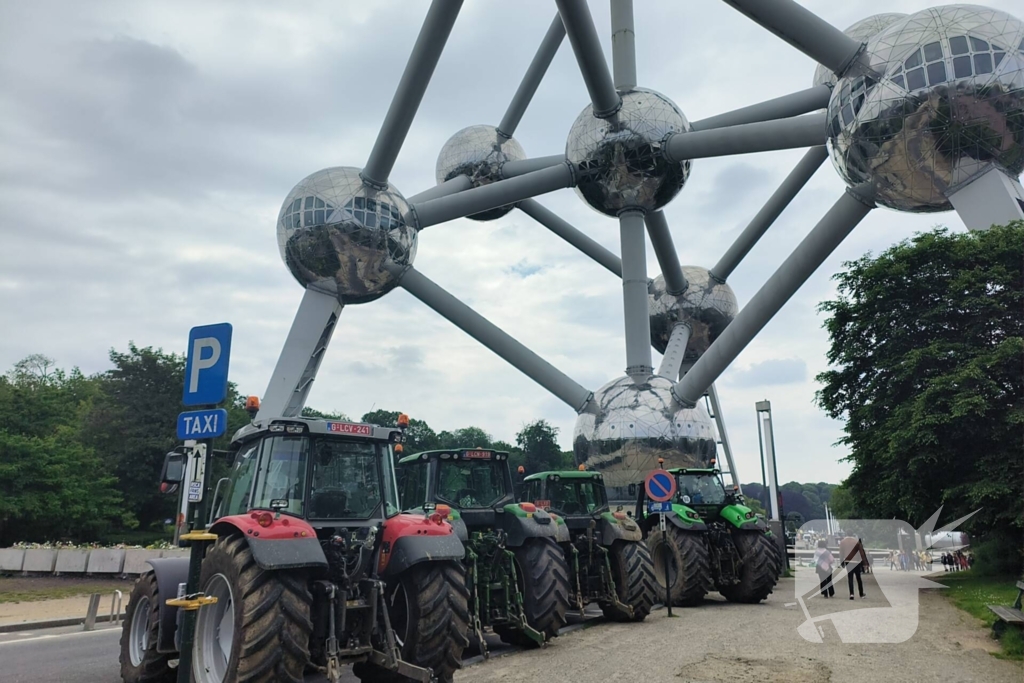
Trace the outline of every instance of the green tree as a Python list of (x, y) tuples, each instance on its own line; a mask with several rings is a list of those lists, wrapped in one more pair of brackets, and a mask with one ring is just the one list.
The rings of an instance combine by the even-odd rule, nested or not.
[[(851, 263), (837, 277), (838, 297), (822, 304), (831, 345), (827, 357), (833, 368), (819, 375), (818, 403), (830, 416), (846, 420), (842, 443), (849, 447), (853, 471), (843, 486), (858, 514), (885, 519), (896, 517), (918, 525), (943, 503), (945, 515), (954, 518), (980, 508), (981, 512), (967, 524), (977, 536), (992, 530), (1024, 529), (1024, 509), (1021, 505), (1024, 460), (1021, 456), (1021, 436), (1024, 425), (1024, 379), (1020, 367), (1024, 348), (1024, 221), (985, 231), (955, 234), (941, 228), (903, 241), (876, 257), (869, 255)], [(832, 505), (847, 507), (841, 496)]]
[[(304, 407), (301, 412), (301, 416), (305, 417), (329, 420), (350, 421), (350, 418), (342, 412), (323, 412), (310, 407)], [(390, 426), (397, 422), (397, 413), (395, 413), (395, 422), (386, 424), (383, 422), (376, 422), (373, 420), (368, 420), (365, 415), (361, 421), (373, 424), (378, 424), (382, 426)], [(368, 415), (385, 412), (383, 411), (375, 411), (375, 413), (368, 413)]]
[(539, 419), (524, 426), (516, 435), (516, 442), (523, 454), (523, 463), (528, 474), (549, 470), (556, 470), (564, 468), (562, 452), (557, 442), (558, 429), (552, 426), (545, 419)]
[[(426, 422), (412, 417), (405, 431), (405, 443), (403, 447), (403, 455), (409, 455), (424, 451), (439, 448), (437, 435)], [(375, 410), (365, 414), (360, 418), (361, 422), (388, 427), (397, 426), (400, 411)]]

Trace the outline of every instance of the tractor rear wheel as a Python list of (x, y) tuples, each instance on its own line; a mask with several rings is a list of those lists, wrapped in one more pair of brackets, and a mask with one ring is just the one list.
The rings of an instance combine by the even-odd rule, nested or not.
[[(521, 546), (512, 549), (515, 559), (515, 567), (520, 588), (523, 594), (523, 607), (528, 625), (543, 634), (546, 640), (556, 637), (560, 629), (565, 626), (570, 594), (569, 569), (562, 551), (554, 540), (547, 538), (530, 538)], [(494, 629), (503, 641), (523, 647), (538, 647), (537, 643), (516, 628), (500, 627)]]
[(619, 601), (632, 607), (632, 614), (623, 611), (610, 602), (603, 602), (600, 607), (607, 619), (623, 622), (627, 621), (642, 622), (649, 613), (656, 598), (656, 583), (654, 569), (649, 551), (643, 542), (630, 542), (618, 540), (614, 542), (609, 551), (613, 578)]
[(302, 683), (304, 667), (309, 660), (308, 642), (312, 628), (310, 613), (312, 600), (303, 571), (264, 571), (257, 566), (244, 536), (233, 534), (219, 539), (203, 559), (200, 582), (201, 590), (208, 596), (216, 597), (218, 602), (200, 608), (196, 620), (193, 662), (193, 682), (201, 683)]
[[(652, 531), (647, 541), (654, 566), (654, 572), (658, 585), (658, 598), (664, 601), (666, 584), (669, 588), (669, 595), (673, 606), (692, 606), (700, 604), (712, 585), (710, 567), (709, 554), (702, 534), (698, 532), (688, 532), (669, 524), (665, 534), (658, 529)], [(666, 576), (666, 554), (668, 561), (668, 571)]]
[(124, 683), (168, 683), (175, 679), (175, 670), (170, 668), (168, 664), (173, 655), (158, 653), (156, 649), (158, 637), (160, 597), (158, 591), (156, 578), (153, 571), (147, 571), (139, 577), (130, 595), (122, 628), (120, 643), (120, 654), (121, 678)]
[[(389, 617), (401, 650), (402, 660), (414, 665), (432, 669), (438, 683), (451, 683), (455, 670), (460, 669), (463, 650), (469, 643), (469, 594), (465, 582), (465, 570), (459, 562), (446, 561), (421, 563), (407, 570), (387, 589), (386, 598)], [(401, 683), (411, 680), (404, 676), (369, 663), (358, 663), (352, 670), (361, 680), (385, 683)]]
[(780, 571), (779, 553), (773, 540), (761, 532), (732, 532), (731, 537), (736, 546), (741, 562), (739, 574), (739, 583), (724, 587), (719, 591), (728, 601), (744, 603), (757, 603), (767, 598), (774, 588)]

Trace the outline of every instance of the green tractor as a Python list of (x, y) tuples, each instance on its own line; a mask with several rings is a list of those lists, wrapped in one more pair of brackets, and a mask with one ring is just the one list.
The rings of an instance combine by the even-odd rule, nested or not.
[(667, 585), (673, 605), (688, 606), (699, 604), (708, 592), (715, 589), (731, 602), (756, 603), (765, 599), (773, 590), (780, 572), (780, 558), (775, 542), (763, 521), (754, 514), (737, 491), (724, 488), (719, 469), (678, 468), (666, 470), (676, 478), (677, 490), (671, 504), (671, 512), (666, 514), (665, 531), (660, 530), (657, 514), (649, 514), (645, 490), (642, 486), (637, 500), (636, 517), (641, 523), (654, 562), (656, 578), (663, 594)]
[(404, 508), (439, 515), (446, 518), (465, 547), (466, 584), (470, 592), (471, 630), (482, 652), (487, 653), (482, 629), (489, 627), (505, 642), (525, 647), (536, 647), (555, 637), (565, 624), (570, 595), (569, 570), (557, 541), (560, 536), (568, 537), (564, 521), (530, 503), (516, 503), (507, 453), (481, 449), (447, 449), (419, 453), (402, 458), (399, 463), (401, 501)]
[(589, 471), (550, 471), (530, 475), (525, 478), (522, 499), (533, 503), (538, 509), (546, 509), (563, 519), (566, 532), (558, 538), (567, 563), (573, 571), (570, 600), (582, 613), (587, 604), (598, 603), (607, 619), (618, 621), (644, 621), (656, 599), (654, 569), (640, 526), (621, 511), (609, 511), (602, 474)]

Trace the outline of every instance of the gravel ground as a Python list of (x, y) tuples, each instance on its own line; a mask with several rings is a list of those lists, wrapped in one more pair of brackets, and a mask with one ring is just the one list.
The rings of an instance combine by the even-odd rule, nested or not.
[[(603, 624), (560, 637), (547, 648), (494, 659), (467, 668), (456, 675), (456, 683), (507, 683), (566, 680), (576, 683), (634, 681), (694, 683), (824, 683), (867, 678), (872, 681), (924, 681), (935, 680), (1021, 683), (1024, 679), (1023, 663), (998, 659), (989, 653), (999, 648), (979, 621), (952, 606), (934, 589), (921, 591), (918, 631), (906, 642), (890, 644), (848, 644), (841, 642), (831, 622), (824, 622), (824, 643), (809, 643), (798, 634), (797, 628), (806, 618), (795, 600), (795, 579), (783, 579), (772, 596), (761, 605), (738, 605), (725, 602), (714, 592), (702, 607), (673, 610), (679, 618), (667, 619), (664, 609), (655, 612), (640, 624)], [(870, 575), (865, 583), (866, 600), (849, 601), (844, 580), (834, 601), (810, 600), (807, 606), (812, 617), (835, 611), (889, 606)]]

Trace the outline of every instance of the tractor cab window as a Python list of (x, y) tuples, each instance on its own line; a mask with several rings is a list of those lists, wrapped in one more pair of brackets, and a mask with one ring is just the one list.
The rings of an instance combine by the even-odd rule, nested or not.
[(459, 509), (489, 507), (507, 495), (503, 470), (507, 467), (504, 462), (494, 461), (453, 461), (441, 460), (439, 464), (439, 480), (437, 486), (437, 498)]
[(245, 514), (250, 508), (249, 501), (252, 490), (252, 484), (258, 458), (259, 446), (258, 442), (239, 450), (229, 476), (229, 483), (222, 499), (226, 504), (222, 503), (223, 514), (219, 513), (215, 516)]
[(426, 492), (427, 462), (418, 462), (414, 464), (402, 465), (401, 476), (400, 494), (401, 508), (407, 510), (422, 506), (426, 501)]
[(383, 494), (380, 477), (378, 446), (370, 443), (322, 439), (315, 441), (310, 491), (309, 518), (314, 519), (369, 519), (380, 506)]
[(541, 496), (543, 482), (539, 480), (532, 480), (524, 483), (524, 488), (520, 499), (525, 502), (535, 502), (542, 499), (542, 494)]
[(716, 476), (707, 475), (681, 474), (677, 477), (678, 498), (685, 504), (710, 505), (720, 505), (726, 503), (726, 494), (720, 479)]
[[(275, 436), (263, 439), (255, 491), (250, 508), (281, 509), (281, 511), (301, 516), (303, 512), (303, 498), (309, 449), (309, 439), (304, 436)], [(287, 501), (283, 508), (279, 502), (271, 504), (276, 501)]]
[(549, 480), (548, 487), (552, 510), (570, 515), (588, 514), (605, 505), (605, 494), (594, 479), (561, 479), (557, 481)]

